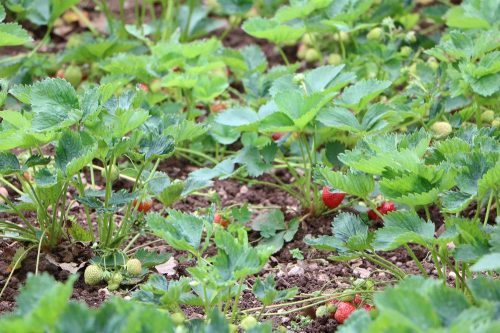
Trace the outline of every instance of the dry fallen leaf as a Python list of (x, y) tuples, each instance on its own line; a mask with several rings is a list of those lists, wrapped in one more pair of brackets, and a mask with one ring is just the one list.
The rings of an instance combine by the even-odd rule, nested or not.
[(168, 261), (163, 264), (155, 266), (156, 270), (161, 274), (166, 274), (167, 276), (171, 276), (176, 274), (176, 270), (175, 269), (178, 264), (177, 260), (173, 257), (171, 257)]

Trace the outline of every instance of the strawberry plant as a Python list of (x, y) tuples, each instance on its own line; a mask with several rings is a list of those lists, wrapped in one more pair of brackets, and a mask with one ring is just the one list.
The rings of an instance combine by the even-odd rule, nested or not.
[[(0, 332), (64, 332), (79, 329), (94, 332), (277, 332), (482, 331), (495, 331), (498, 303), (500, 181), (499, 130), (500, 80), (499, 1), (293, 0), (150, 0), (144, 1), (4, 0), (0, 6), (0, 289)], [(69, 297), (88, 300), (96, 309), (71, 301)], [(60, 283), (41, 271), (51, 272)]]

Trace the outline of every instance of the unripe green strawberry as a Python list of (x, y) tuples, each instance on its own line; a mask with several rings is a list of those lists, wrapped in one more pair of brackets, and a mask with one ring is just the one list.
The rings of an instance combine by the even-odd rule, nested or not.
[(320, 54), (316, 49), (312, 48), (307, 50), (305, 56), (305, 60), (310, 63), (312, 63), (318, 61), (320, 58)]
[(245, 330), (248, 330), (256, 326), (258, 322), (257, 321), (255, 317), (251, 316), (246, 316), (240, 323), (240, 327)]
[(103, 277), (103, 272), (101, 268), (99, 266), (95, 265), (91, 265), (87, 266), (84, 272), (84, 280), (87, 285), (95, 285), (102, 281)]
[(302, 43), (308, 46), (312, 46), (314, 43), (313, 44), (313, 39), (311, 35), (312, 34), (306, 33), (302, 38)]
[(412, 52), (412, 48), (408, 46), (402, 46), (400, 50), (400, 54), (404, 57), (408, 57), (411, 53)]
[(123, 281), (123, 277), (121, 273), (119, 272), (114, 272), (109, 280), (109, 284), (118, 284), (118, 285)]
[(500, 118), (495, 118), (491, 123), (492, 126), (495, 127), (500, 127)]
[(317, 308), (315, 313), (317, 318), (325, 317), (330, 315), (330, 312), (328, 310), (326, 305), (322, 305)]
[(133, 258), (135, 259), (129, 259), (126, 264), (126, 268), (128, 273), (134, 276), (136, 276), (140, 274), (142, 270), (142, 265), (140, 260)]
[(337, 307), (336, 305), (332, 303), (328, 303), (326, 306), (327, 312), (330, 314), (336, 311)]
[(71, 65), (66, 68), (64, 75), (65, 79), (69, 82), (75, 87), (76, 87), (81, 83), (82, 79), (82, 74), (81, 70), (78, 66), (74, 65)]
[(298, 58), (300, 59), (304, 59), (308, 50), (307, 46), (303, 44), (300, 44), (298, 48), (297, 55)]
[(490, 123), (494, 120), (495, 116), (495, 115), (494, 111), (490, 110), (486, 110), (488, 111), (484, 111), (481, 115), (481, 121), (483, 122)]
[(348, 32), (340, 31), (342, 32), (336, 33), (334, 34), (333, 39), (336, 41), (340, 41), (345, 42), (349, 40), (350, 36)]
[(176, 312), (171, 315), (172, 322), (176, 325), (182, 325), (186, 319), (184, 313), (182, 312)]
[(440, 121), (433, 124), (430, 129), (436, 138), (443, 138), (448, 136), (452, 132), (452, 128), (450, 124), (448, 122), (444, 121)]
[(435, 71), (439, 68), (439, 64), (436, 58), (432, 57), (430, 57), (427, 61), (427, 63), (431, 69)]
[[(119, 168), (115, 165), (112, 165), (109, 172), (110, 176), (108, 181), (113, 182), (118, 179), (118, 178), (120, 174)], [(107, 172), (108, 171), (104, 170), (103, 169), (102, 174), (106, 179)]]
[(333, 65), (338, 65), (342, 63), (342, 59), (341, 55), (340, 55), (336, 53), (333, 53), (329, 55), (328, 60), (328, 64)]
[(382, 38), (383, 30), (383, 29), (379, 27), (375, 27), (368, 32), (367, 37), (368, 40), (377, 41), (381, 39)]
[(109, 291), (114, 291), (118, 289), (119, 288), (119, 284), (115, 283), (108, 283), (108, 286), (107, 287)]

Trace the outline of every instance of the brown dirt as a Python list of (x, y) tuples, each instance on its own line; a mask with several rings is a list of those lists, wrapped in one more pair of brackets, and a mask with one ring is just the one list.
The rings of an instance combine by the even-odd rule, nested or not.
[[(326, 260), (330, 253), (316, 250), (306, 246), (302, 239), (307, 235), (315, 236), (331, 234), (331, 222), (334, 216), (321, 216), (317, 217), (309, 217), (302, 222), (294, 240), (286, 244), (282, 250), (273, 256), (259, 276), (265, 276), (271, 273), (277, 276), (277, 287), (281, 289), (298, 287), (300, 293), (312, 293), (319, 290), (331, 290), (348, 288), (351, 278), (359, 276), (360, 272), (367, 272), (377, 281), (383, 284), (392, 281), (392, 277), (386, 272), (380, 270), (372, 264), (363, 260), (356, 260), (346, 263), (334, 263)], [(216, 180), (213, 188), (220, 196), (223, 207), (237, 203), (242, 204), (247, 203), (251, 205), (276, 206), (286, 213), (287, 220), (301, 214), (298, 203), (280, 190), (260, 185), (251, 185), (232, 180)], [(22, 267), (16, 271), (0, 303), (0, 313), (8, 311), (14, 307), (19, 285), (23, 283), (28, 272), (34, 271), (37, 254), (33, 251), (24, 261)], [(89, 260), (92, 256), (92, 251), (81, 243), (72, 244), (64, 244), (53, 253), (58, 262), (73, 262), (79, 265)], [(104, 289), (106, 284), (91, 287), (84, 284), (81, 276), (74, 287), (73, 298), (84, 301), (92, 307), (100, 305), (109, 295)], [(183, 179), (196, 168), (179, 159), (169, 159), (161, 164), (160, 169), (173, 178)], [(411, 259), (403, 249), (383, 254), (383, 256), (409, 273), (418, 274), (418, 269)], [(4, 242), (0, 243), (0, 282), (3, 284), (8, 275), (7, 268), (18, 244)], [(183, 254), (172, 249), (162, 242), (155, 244), (153, 249), (172, 253), (179, 261), (176, 275), (169, 278), (177, 278), (187, 274), (186, 268), (195, 264), (194, 260), (182, 261)], [(191, 196), (175, 204), (173, 208), (185, 211), (194, 211), (208, 206), (210, 203), (205, 197)], [(317, 318), (304, 328), (304, 332), (334, 332), (337, 324), (333, 319)], [(42, 254), (39, 269), (50, 273), (60, 280), (65, 280), (69, 273), (47, 261), (46, 254)], [(417, 256), (431, 275), (435, 275), (433, 264), (425, 259), (427, 254), (423, 249), (416, 246), (413, 248)], [(247, 290), (239, 305), (243, 309), (260, 306), (259, 302)], [(290, 326), (295, 317), (291, 315), (273, 319), (277, 325)], [(295, 260), (289, 251), (296, 248), (301, 249), (305, 260)], [(140, 238), (135, 245), (139, 245), (156, 239), (151, 235)], [(431, 209), (434, 222), (438, 225), (442, 219), (436, 214), (437, 210)], [(193, 318), (199, 315), (199, 309), (185, 308)], [(157, 202), (152, 209), (160, 211), (163, 207)], [(124, 289), (117, 293), (124, 296), (130, 293)], [(117, 185), (126, 187), (130, 186), (124, 182)], [(257, 235), (250, 234), (251, 239), (256, 239)], [(272, 178), (262, 177), (270, 182)], [(252, 278), (247, 282), (253, 282), (256, 278)], [(83, 265), (79, 272), (83, 273)]]

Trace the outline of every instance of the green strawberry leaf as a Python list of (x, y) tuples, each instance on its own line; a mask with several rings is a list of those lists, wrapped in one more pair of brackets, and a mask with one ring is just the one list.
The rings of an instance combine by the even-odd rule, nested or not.
[(276, 290), (276, 284), (275, 280), (274, 275), (270, 274), (264, 280), (258, 279), (255, 281), (252, 290), (256, 298), (260, 301), (266, 306), (270, 305), (274, 303), (281, 302), (293, 298), (299, 292), (297, 287), (289, 289), (281, 290)]
[(188, 251), (195, 255), (198, 251), (200, 246), (204, 223), (202, 219), (193, 215), (186, 214), (175, 210), (168, 210), (169, 217), (165, 218), (156, 213), (151, 213), (146, 216), (146, 221), (147, 225), (155, 235), (167, 241), (169, 245), (178, 250)]
[[(11, 46), (22, 45), (32, 41), (32, 39), (26, 30), (22, 28), (20, 24), (14, 23), (0, 23), (0, 47), (7, 46)], [(5, 11), (3, 14), (5, 15)]]
[(253, 17), (243, 23), (242, 27), (245, 32), (254, 37), (266, 39), (276, 44), (281, 45), (287, 42), (296, 41), (304, 34), (306, 30), (305, 26), (298, 24), (290, 25), (292, 24), (283, 24), (276, 20), (272, 19), (267, 19), (259, 17)]
[(351, 108), (357, 111), (362, 109), (372, 100), (393, 84), (389, 81), (381, 81), (372, 79), (360, 81), (344, 90), (341, 98), (337, 103), (341, 106), (343, 106), (347, 108)]
[(426, 222), (419, 217), (415, 212), (391, 212), (391, 213), (384, 215), (384, 227), (375, 231), (374, 248), (378, 250), (388, 251), (393, 250), (403, 245), (411, 243), (419, 244), (425, 246), (432, 244), (435, 230), (433, 222)]
[(343, 192), (363, 198), (367, 198), (370, 193), (374, 191), (375, 187), (375, 183), (373, 178), (371, 175), (348, 173), (350, 174), (342, 174), (341, 172), (329, 170), (325, 167), (316, 167), (314, 170), (314, 179), (319, 183), (325, 186), (343, 191)]
[(33, 119), (33, 130), (38, 131), (45, 131), (66, 128), (76, 123), (82, 115), (77, 95), (71, 84), (65, 80), (48, 78), (48, 79), (34, 83), (31, 89), (30, 99), (32, 108), (35, 115)]
[(91, 163), (97, 152), (97, 142), (85, 132), (74, 132), (67, 130), (65, 130), (60, 138), (56, 149), (55, 162), (57, 167), (69, 178)]

